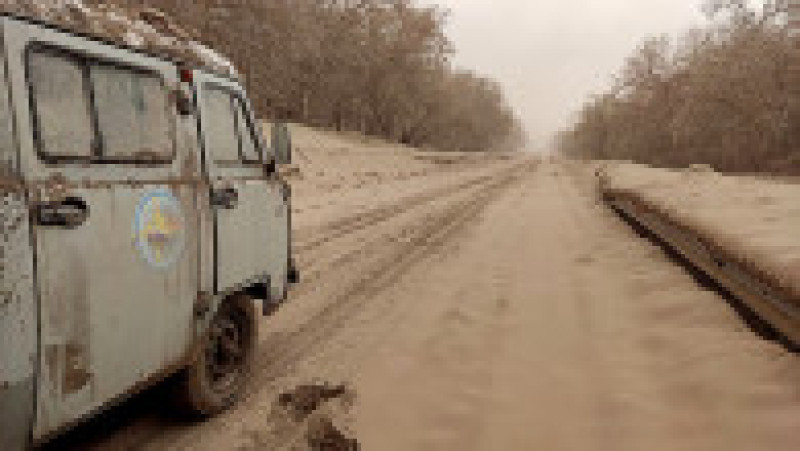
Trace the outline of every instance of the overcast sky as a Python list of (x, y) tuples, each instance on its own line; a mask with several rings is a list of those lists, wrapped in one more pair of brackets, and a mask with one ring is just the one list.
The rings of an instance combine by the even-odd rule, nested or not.
[(612, 75), (645, 36), (665, 33), (674, 35), (693, 26), (704, 23), (698, 0), (428, 0), (422, 3), (436, 3), (451, 10), (448, 31), (457, 49), (456, 64), (498, 80), (503, 84), (510, 101), (523, 121), (535, 147), (543, 148), (552, 132), (565, 126), (586, 97), (608, 85)]

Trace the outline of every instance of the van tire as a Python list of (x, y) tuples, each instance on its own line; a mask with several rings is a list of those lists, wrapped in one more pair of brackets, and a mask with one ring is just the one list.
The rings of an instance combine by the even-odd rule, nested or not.
[(205, 417), (216, 415), (234, 404), (241, 396), (250, 378), (257, 333), (256, 313), (252, 299), (244, 295), (235, 295), (221, 304), (206, 332), (193, 363), (180, 374), (177, 386), (177, 401), (179, 409), (192, 416)]

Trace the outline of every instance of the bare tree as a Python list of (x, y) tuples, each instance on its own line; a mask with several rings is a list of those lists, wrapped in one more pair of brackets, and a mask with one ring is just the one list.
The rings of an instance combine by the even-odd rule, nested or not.
[(588, 102), (573, 129), (559, 135), (559, 147), (570, 155), (598, 158), (628, 159), (650, 164), (668, 166), (684, 166), (694, 163), (705, 163), (723, 171), (800, 173), (797, 124), (791, 120), (798, 112), (798, 92), (789, 69), (792, 55), (792, 41), (786, 29), (786, 1), (769, 1), (757, 9), (744, 0), (710, 0), (703, 4), (710, 21), (706, 28), (689, 30), (677, 45), (662, 37), (646, 40), (626, 62), (608, 94)]
[(260, 112), (270, 117), (344, 130), (356, 130), (417, 146), (426, 146), (447, 150), (490, 150), (521, 145), (523, 133), (517, 119), (506, 103), (498, 84), (469, 73), (454, 70), (449, 63), (454, 48), (443, 32), (448, 12), (438, 7), (422, 7), (410, 0), (117, 0), (124, 8), (155, 7), (165, 11), (211, 46), (230, 56), (244, 74), (249, 91)]

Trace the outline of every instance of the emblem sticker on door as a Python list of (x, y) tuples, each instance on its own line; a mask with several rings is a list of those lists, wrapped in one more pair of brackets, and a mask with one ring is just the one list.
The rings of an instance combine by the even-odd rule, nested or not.
[(137, 208), (134, 220), (133, 230), (134, 242), (141, 256), (152, 266), (163, 269), (168, 268), (178, 260), (183, 250), (185, 239), (185, 222), (179, 201), (167, 190), (158, 190), (147, 193), (143, 196)]

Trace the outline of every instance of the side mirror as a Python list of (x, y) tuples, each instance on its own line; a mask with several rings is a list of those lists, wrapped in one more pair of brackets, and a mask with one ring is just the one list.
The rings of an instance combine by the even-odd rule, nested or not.
[(272, 135), (271, 139), (273, 148), (275, 153), (275, 160), (278, 165), (287, 165), (292, 163), (292, 148), (290, 132), (287, 125), (281, 122), (277, 122), (273, 124), (271, 133)]
[(192, 94), (186, 90), (179, 87), (173, 90), (173, 97), (176, 109), (178, 113), (182, 116), (186, 116), (194, 114), (195, 110), (194, 105), (194, 100)]
[(277, 168), (276, 167), (276, 163), (274, 159), (269, 159), (269, 160), (263, 163), (263, 170), (266, 176), (268, 177), (272, 175), (276, 172)]

